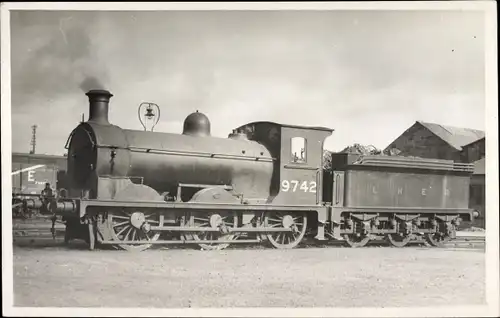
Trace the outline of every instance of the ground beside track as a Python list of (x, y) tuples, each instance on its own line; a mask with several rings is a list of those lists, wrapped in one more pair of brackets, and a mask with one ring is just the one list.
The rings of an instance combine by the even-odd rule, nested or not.
[(347, 306), (364, 307), (423, 306), (485, 304), (485, 255), (482, 249), (441, 249), (421, 247), (393, 248), (310, 248), (287, 250), (263, 249), (230, 249), (222, 251), (202, 251), (191, 249), (150, 250), (140, 253), (132, 253), (124, 251), (90, 251), (76, 241), (66, 248), (59, 239), (54, 242), (39, 240), (32, 244), (17, 239), (14, 248), (14, 306), (85, 307), (89, 306), (106, 307), (282, 307)]

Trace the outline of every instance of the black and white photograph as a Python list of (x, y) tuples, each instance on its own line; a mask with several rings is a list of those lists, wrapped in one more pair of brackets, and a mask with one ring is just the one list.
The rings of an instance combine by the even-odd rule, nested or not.
[(389, 317), (495, 317), (499, 314), (498, 119), (497, 38), (496, 1), (367, 2), (291, 2), (27, 3), (1, 2), (2, 238), (3, 315), (8, 316), (76, 316)]

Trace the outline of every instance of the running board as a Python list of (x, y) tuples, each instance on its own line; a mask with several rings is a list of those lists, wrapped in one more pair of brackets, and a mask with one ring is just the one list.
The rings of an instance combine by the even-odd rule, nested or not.
[[(151, 226), (150, 229), (152, 231), (156, 231), (189, 232), (221, 232), (220, 228), (196, 227), (188, 227), (166, 226)], [(274, 232), (292, 232), (292, 228), (281, 228), (263, 227), (259, 228), (258, 226), (253, 228), (228, 228), (226, 233), (247, 232), (256, 232), (260, 233), (269, 232), (267, 233)]]
[(101, 244), (124, 245), (135, 245), (164, 244), (223, 244), (246, 243), (259, 243), (263, 240), (158, 240), (156, 241), (102, 241), (98, 242)]

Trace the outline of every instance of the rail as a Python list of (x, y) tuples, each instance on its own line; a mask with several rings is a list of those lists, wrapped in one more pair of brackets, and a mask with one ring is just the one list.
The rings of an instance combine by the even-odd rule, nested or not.
[[(53, 239), (50, 227), (50, 223), (42, 220), (42, 224), (30, 223), (18, 224), (14, 225), (12, 230), (14, 239), (27, 239), (25, 238), (34, 239)], [(457, 232), (456, 238), (445, 244), (444, 248), (447, 249), (459, 248), (474, 249), (481, 249), (485, 247), (485, 234), (482, 232), (475, 234), (477, 232)], [(55, 229), (55, 237), (61, 239), (65, 234), (65, 226), (60, 222), (56, 222)], [(407, 247), (411, 248), (412, 244)], [(424, 241), (420, 242), (424, 244)]]

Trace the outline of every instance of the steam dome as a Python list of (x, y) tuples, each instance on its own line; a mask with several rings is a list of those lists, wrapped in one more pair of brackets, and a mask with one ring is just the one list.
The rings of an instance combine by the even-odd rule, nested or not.
[(183, 134), (201, 137), (204, 136), (210, 136), (211, 126), (208, 117), (204, 114), (197, 111), (187, 116), (184, 122), (183, 130)]

